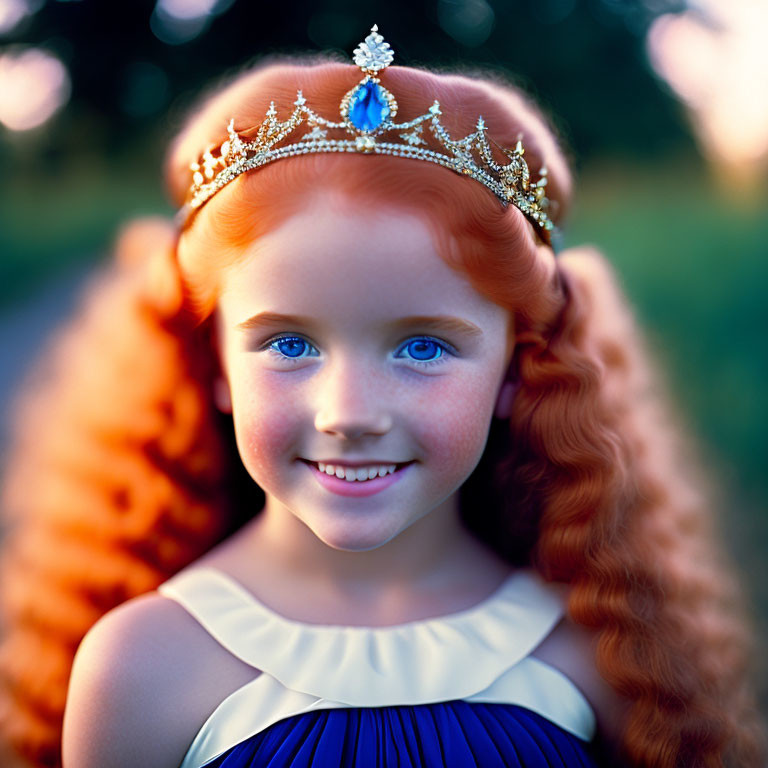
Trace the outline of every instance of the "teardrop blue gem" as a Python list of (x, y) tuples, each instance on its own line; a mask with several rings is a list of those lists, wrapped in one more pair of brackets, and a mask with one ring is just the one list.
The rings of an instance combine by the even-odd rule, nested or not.
[(348, 115), (349, 119), (356, 128), (363, 131), (372, 131), (381, 125), (388, 117), (390, 113), (390, 108), (382, 92), (381, 86), (369, 81), (356, 89), (352, 97)]

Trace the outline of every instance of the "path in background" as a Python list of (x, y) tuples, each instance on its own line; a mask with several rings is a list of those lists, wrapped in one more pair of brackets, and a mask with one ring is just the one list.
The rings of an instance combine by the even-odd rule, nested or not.
[(13, 397), (21, 381), (40, 352), (47, 338), (57, 325), (69, 317), (76, 305), (81, 291), (94, 271), (93, 260), (86, 265), (80, 265), (58, 276), (29, 298), (18, 304), (0, 311), (0, 479), (5, 462), (10, 434), (11, 411), (13, 404)]

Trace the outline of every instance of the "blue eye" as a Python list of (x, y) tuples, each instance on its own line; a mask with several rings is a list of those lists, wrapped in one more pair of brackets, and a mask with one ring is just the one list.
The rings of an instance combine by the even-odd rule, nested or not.
[[(422, 367), (439, 363), (444, 361), (445, 353), (450, 351), (448, 347), (443, 343), (428, 337), (419, 337), (408, 341), (399, 351), (403, 351), (407, 350), (413, 362), (417, 363)], [(395, 357), (402, 357), (399, 354)]]
[(267, 343), (266, 347), (272, 355), (273, 354), (282, 359), (296, 360), (311, 356), (303, 353), (313, 348), (311, 344), (301, 337), (295, 336), (284, 336), (275, 339)]

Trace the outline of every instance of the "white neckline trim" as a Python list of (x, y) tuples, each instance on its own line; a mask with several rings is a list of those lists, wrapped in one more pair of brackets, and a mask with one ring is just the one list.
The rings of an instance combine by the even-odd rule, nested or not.
[[(486, 606), (499, 598), (502, 592), (509, 589), (510, 582), (526, 573), (532, 575), (534, 571), (513, 571), (490, 595), (474, 605), (464, 609), (440, 616), (403, 622), (398, 624), (372, 627), (358, 625), (324, 624), (304, 622), (288, 618), (261, 602), (236, 579), (219, 569), (212, 566), (199, 566), (187, 571), (207, 571), (211, 573), (204, 578), (212, 577), (220, 581), (227, 590), (238, 594), (243, 600), (274, 621), (293, 628), (301, 628), (311, 631), (346, 630), (344, 631), (379, 632), (384, 633), (417, 625), (425, 625), (433, 622), (440, 623), (458, 619), (466, 615), (482, 611)], [(167, 582), (174, 581), (186, 571), (182, 571)]]
[(182, 571), (157, 588), (160, 593), (181, 603), (222, 646), (246, 663), (277, 679), (287, 689), (349, 706), (364, 707), (420, 704), (468, 698), (490, 686), (500, 675), (526, 657), (546, 637), (564, 614), (564, 598), (559, 588), (545, 583), (532, 571), (515, 571), (492, 595), (471, 608), (444, 616), (385, 627), (358, 627), (308, 624), (290, 620), (266, 607), (236, 581), (214, 567), (195, 566)]

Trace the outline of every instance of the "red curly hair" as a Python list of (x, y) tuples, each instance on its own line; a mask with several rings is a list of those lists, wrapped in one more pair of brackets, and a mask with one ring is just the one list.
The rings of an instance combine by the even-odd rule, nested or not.
[[(515, 207), (505, 208), (482, 186), (436, 166), (400, 158), (314, 155), (279, 162), (236, 179), (205, 205), (181, 235), (162, 219), (133, 223), (119, 238), (116, 256), (90, 288), (80, 315), (53, 338), (37, 371), (23, 388), (4, 492), (5, 536), (0, 584), (5, 634), (0, 649), (0, 732), (8, 752), (3, 765), (60, 766), (61, 723), (72, 659), (82, 637), (101, 615), (122, 602), (154, 588), (245, 523), (246, 510), (260, 508), (264, 495), (240, 466), (229, 420), (213, 406), (212, 387), (216, 371), (208, 320), (216, 302), (219, 276), (250, 243), (288, 218), (317, 189), (332, 189), (362, 200), (419, 211), (432, 226), (442, 257), (489, 299), (513, 311), (517, 339), (511, 374), (518, 386), (509, 423), (494, 424), (482, 461), (460, 491), (464, 524), (512, 563), (533, 565), (548, 580), (570, 584), (569, 616), (597, 633), (596, 666), (606, 681), (631, 702), (621, 746), (625, 760), (632, 766), (759, 766), (763, 755), (761, 737), (746, 683), (747, 632), (738, 607), (738, 590), (715, 549), (710, 512), (699, 493), (700, 477), (681, 460), (688, 451), (672, 421), (625, 301), (605, 260), (591, 249), (566, 251), (555, 260), (550, 249), (536, 244), (530, 226)], [(562, 152), (542, 117), (518, 91), (493, 79), (393, 67), (385, 75), (407, 121), (436, 98), (441, 103), (449, 132), (464, 135), (482, 113), (498, 146), (513, 146), (522, 131), (530, 168), (548, 167), (553, 215), (561, 219), (570, 199), (571, 178)], [(250, 70), (201, 104), (171, 148), (166, 173), (173, 200), (181, 204), (189, 183), (189, 163), (206, 147), (222, 142), (229, 117), (236, 116), (238, 128), (258, 124), (270, 100), (287, 113), (300, 87), (320, 114), (334, 115), (340, 98), (360, 77), (356, 67), (323, 61), (293, 61)]]

